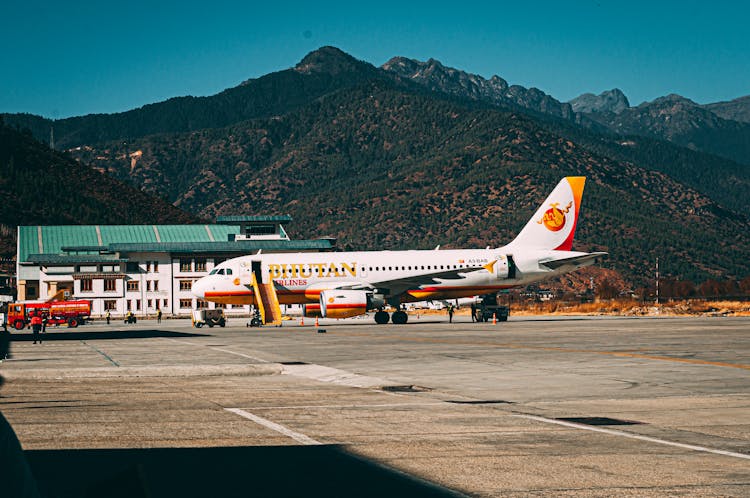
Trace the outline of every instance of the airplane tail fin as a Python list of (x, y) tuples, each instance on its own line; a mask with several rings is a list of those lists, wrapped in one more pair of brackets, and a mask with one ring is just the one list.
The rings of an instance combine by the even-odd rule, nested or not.
[(542, 204), (511, 244), (517, 246), (538, 249), (571, 251), (581, 203), (585, 180), (585, 177), (565, 177), (558, 184), (552, 192)]

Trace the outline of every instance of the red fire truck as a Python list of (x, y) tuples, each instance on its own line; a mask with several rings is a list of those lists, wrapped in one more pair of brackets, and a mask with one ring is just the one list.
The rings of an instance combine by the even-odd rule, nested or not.
[(18, 303), (9, 303), (7, 310), (7, 323), (20, 331), (30, 323), (30, 313), (38, 314), (47, 319), (47, 324), (52, 325), (67, 324), (69, 327), (74, 328), (83, 323), (90, 317), (91, 311), (91, 302), (86, 300), (71, 300), (67, 301), (30, 302)]

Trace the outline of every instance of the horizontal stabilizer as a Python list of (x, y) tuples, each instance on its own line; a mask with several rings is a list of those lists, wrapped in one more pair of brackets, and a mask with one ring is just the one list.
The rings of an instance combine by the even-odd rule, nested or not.
[(594, 252), (561, 259), (552, 259), (548, 261), (540, 261), (539, 264), (551, 270), (555, 270), (564, 266), (572, 266), (576, 267), (587, 266), (594, 263), (596, 259), (609, 254), (605, 252)]

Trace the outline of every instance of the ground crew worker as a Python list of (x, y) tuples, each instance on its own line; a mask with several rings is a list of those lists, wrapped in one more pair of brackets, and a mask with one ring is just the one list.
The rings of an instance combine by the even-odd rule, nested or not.
[(161, 323), (162, 313), (161, 309), (159, 308), (157, 311), (157, 323)]
[(453, 313), (454, 315), (454, 309), (453, 305), (449, 304), (447, 308), (449, 316), (449, 323), (452, 323)]
[(110, 324), (111, 314), (109, 310), (108, 309), (105, 316), (106, 318), (106, 322), (108, 325)]
[(33, 332), (34, 344), (36, 344), (38, 339), (40, 344), (43, 343), (39, 334), (42, 327), (42, 317), (32, 312), (31, 317), (30, 323), (32, 327)]
[(471, 312), (472, 322), (475, 322), (476, 320), (476, 304), (472, 302), (471, 305)]

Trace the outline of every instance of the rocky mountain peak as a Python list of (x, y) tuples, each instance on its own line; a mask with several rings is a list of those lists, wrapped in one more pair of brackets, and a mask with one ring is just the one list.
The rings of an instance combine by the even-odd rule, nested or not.
[(585, 93), (573, 99), (569, 102), (575, 112), (588, 113), (598, 112), (596, 113), (609, 112), (618, 114), (630, 107), (629, 101), (623, 92), (616, 88), (611, 90), (605, 91), (598, 95), (590, 93)]
[(672, 93), (662, 97), (657, 98), (651, 102), (645, 102), (638, 107), (651, 106), (655, 105), (660, 106), (666, 105), (667, 106), (680, 105), (684, 105), (692, 107), (700, 107), (697, 103), (687, 98), (677, 94)]
[(421, 84), (433, 90), (475, 100), (482, 100), (505, 106), (521, 107), (567, 119), (574, 119), (575, 116), (569, 104), (560, 102), (536, 88), (528, 89), (517, 85), (511, 86), (501, 77), (494, 75), (488, 80), (478, 75), (469, 73), (453, 68), (445, 66), (440, 62), (432, 58), (424, 62), (403, 57), (394, 57), (384, 64), (381, 69)]

